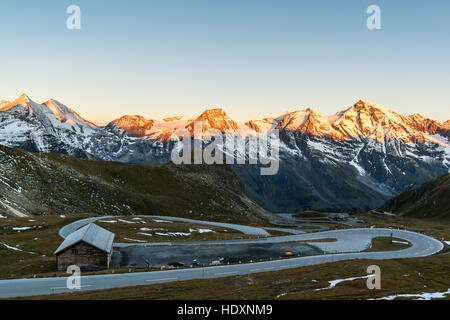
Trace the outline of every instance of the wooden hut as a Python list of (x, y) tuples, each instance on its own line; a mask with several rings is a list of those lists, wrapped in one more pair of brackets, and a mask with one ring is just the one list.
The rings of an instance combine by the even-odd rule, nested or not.
[(75, 265), (79, 267), (83, 271), (92, 271), (105, 269), (109, 269), (109, 266), (113, 252), (113, 243), (115, 235), (107, 230), (91, 223), (70, 234), (62, 243), (55, 252), (58, 270), (64, 271), (67, 270), (68, 266)]

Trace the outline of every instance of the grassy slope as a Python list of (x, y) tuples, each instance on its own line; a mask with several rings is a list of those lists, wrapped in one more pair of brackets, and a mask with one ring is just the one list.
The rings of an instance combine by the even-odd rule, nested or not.
[[(85, 215), (75, 215), (65, 218), (55, 215), (50, 215), (46, 216), (42, 216), (31, 219), (23, 218), (16, 218), (0, 219), (0, 279), (27, 277), (33, 277), (33, 275), (48, 276), (53, 276), (56, 265), (56, 261), (53, 253), (62, 241), (61, 237), (58, 234), (58, 230), (65, 225), (78, 219), (88, 217)], [(32, 229), (24, 231), (15, 231), (12, 227), (31, 227)], [(21, 250), (23, 251), (19, 251), (7, 248), (4, 244)]]
[(446, 219), (450, 219), (450, 174), (445, 175), (440, 177), (422, 185), (422, 186), (416, 189), (407, 191), (392, 199), (379, 209), (399, 214), (414, 217)]
[[(393, 237), (392, 241), (397, 241), (397, 244), (396, 242), (390, 243), (390, 238), (388, 237), (377, 237), (372, 239), (372, 244), (370, 248), (363, 251), (367, 252), (386, 251), (399, 250), (404, 249), (411, 246), (411, 245), (408, 241), (408, 244), (402, 242), (407, 242), (405, 240)], [(398, 243), (401, 242), (403, 243)]]
[(358, 214), (353, 216), (363, 220), (365, 222), (359, 226), (362, 227), (368, 227), (384, 228), (405, 229), (416, 232), (422, 233), (440, 240), (443, 238), (445, 240), (450, 241), (450, 222), (447, 220), (442, 220), (418, 218), (403, 216), (389, 216), (371, 213), (367, 213), (365, 214)]
[[(134, 243), (137, 241), (126, 240), (130, 239), (150, 242), (185, 241), (222, 240), (235, 239), (254, 238), (257, 236), (246, 235), (236, 230), (219, 227), (181, 222), (156, 222), (150, 218), (140, 218), (140, 220), (121, 219), (132, 223), (124, 223), (120, 221), (114, 223), (108, 222), (112, 219), (96, 221), (96, 224), (114, 233), (115, 235), (115, 242)], [(184, 235), (174, 236), (168, 236), (164, 235), (169, 232), (177, 232), (184, 233)], [(209, 232), (201, 233), (193, 230), (198, 230), (205, 229), (213, 230), (215, 232)], [(116, 219), (111, 221), (118, 221)], [(157, 235), (159, 233), (163, 235)]]
[[(12, 278), (31, 277), (35, 275), (39, 277), (52, 276), (56, 274), (60, 276), (66, 276), (65, 272), (56, 272), (56, 260), (53, 254), (62, 241), (57, 231), (62, 227), (76, 220), (88, 217), (84, 214), (74, 214), (61, 217), (57, 215), (45, 215), (28, 218), (0, 218), (0, 279)], [(251, 237), (234, 230), (221, 228), (185, 223), (151, 223), (149, 219), (141, 219), (149, 222), (144, 224), (110, 223), (96, 222), (101, 226), (116, 233), (116, 242), (130, 242), (123, 239), (125, 237), (155, 242), (162, 241), (209, 240), (238, 239)], [(191, 237), (171, 237), (157, 236), (154, 232), (188, 232), (190, 228), (214, 229), (215, 233), (203, 233), (193, 232)], [(137, 234), (140, 227), (155, 228), (163, 228), (165, 230), (143, 231), (147, 233), (154, 233), (151, 237)], [(146, 271), (145, 268), (132, 267), (132, 271)], [(29, 227), (29, 230), (13, 230), (18, 227)], [(113, 272), (128, 272), (129, 267), (122, 270), (117, 269)], [(105, 270), (97, 273), (108, 273), (112, 270)], [(15, 250), (12, 247), (20, 250)]]
[[(83, 160), (64, 155), (54, 154), (37, 154), (17, 149), (0, 146), (0, 201), (1, 201), (22, 212), (34, 215), (56, 213), (82, 213), (86, 212), (99, 215), (126, 214), (150, 214), (192, 217), (220, 221), (255, 223), (261, 223), (267, 213), (248, 198), (243, 185), (228, 166), (212, 165), (178, 166), (171, 164), (156, 167), (133, 165), (111, 162)], [(0, 205), (0, 213), (8, 213), (7, 208)]]

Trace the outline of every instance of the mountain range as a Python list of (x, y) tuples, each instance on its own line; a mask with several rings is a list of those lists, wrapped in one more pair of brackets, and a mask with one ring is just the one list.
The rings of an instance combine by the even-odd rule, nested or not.
[(278, 174), (271, 176), (260, 176), (259, 165), (230, 165), (245, 186), (247, 192), (252, 199), (266, 209), (275, 212), (293, 212), (302, 210), (343, 211), (361, 211), (377, 208), (388, 199), (450, 171), (450, 120), (443, 123), (426, 118), (419, 114), (404, 116), (374, 103), (361, 100), (331, 116), (326, 116), (309, 108), (240, 123), (233, 120), (221, 109), (209, 109), (197, 117), (176, 116), (159, 120), (145, 118), (138, 115), (126, 115), (103, 126), (99, 126), (81, 116), (71, 108), (52, 99), (39, 105), (24, 94), (12, 102), (0, 101), (0, 144), (36, 152), (61, 153), (81, 158), (122, 162), (132, 164), (161, 165), (170, 161), (170, 154), (177, 141), (174, 134), (177, 129), (184, 129), (193, 134), (193, 121), (202, 121), (202, 139), (209, 142), (208, 129), (215, 129), (226, 135), (246, 136), (251, 132), (261, 136), (271, 129), (278, 129), (280, 134), (280, 168)]

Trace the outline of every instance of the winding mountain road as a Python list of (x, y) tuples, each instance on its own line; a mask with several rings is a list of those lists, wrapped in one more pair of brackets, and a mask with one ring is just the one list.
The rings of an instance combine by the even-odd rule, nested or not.
[[(237, 244), (250, 241), (255, 243), (264, 242), (283, 242), (313, 240), (328, 238), (335, 238), (337, 242), (314, 242), (314, 245), (320, 248), (325, 252), (344, 252), (339, 253), (319, 255), (252, 263), (196, 268), (149, 272), (82, 276), (81, 281), (81, 291), (116, 288), (195, 279), (217, 278), (230, 276), (272, 271), (353, 259), (370, 259), (374, 260), (424, 257), (432, 255), (443, 249), (444, 245), (440, 241), (422, 234), (401, 230), (361, 228), (319, 232), (308, 234), (299, 234), (277, 237), (223, 241), (193, 242), (181, 244), (176, 244), (188, 246), (192, 244), (218, 245), (222, 243), (232, 243)], [(0, 298), (7, 298), (70, 292), (66, 287), (67, 277), (62, 277), (48, 278), (4, 280), (0, 281)], [(394, 237), (403, 239), (411, 243), (410, 247), (401, 250), (380, 252), (359, 252), (369, 247), (373, 238), (382, 236), (389, 237), (392, 233)], [(97, 218), (89, 218), (79, 222), (73, 223), (61, 229), (60, 233), (63, 237), (68, 235), (82, 225), (99, 219)], [(239, 226), (241, 231), (258, 232), (259, 228)], [(174, 217), (161, 217), (157, 218), (170, 219)], [(222, 226), (218, 222), (213, 225)], [(211, 224), (209, 221), (202, 224)]]
[[(143, 216), (132, 216), (135, 217), (141, 217), (174, 221), (191, 223), (214, 226), (222, 227), (237, 230), (245, 234), (252, 235), (258, 235), (269, 236), (270, 234), (263, 228), (241, 225), (226, 223), (215, 222), (196, 220), (185, 218), (177, 217), (141, 215)], [(59, 230), (59, 235), (64, 239), (70, 234), (82, 226), (100, 220), (107, 219), (111, 219), (118, 218), (118, 216), (101, 216), (99, 217), (92, 217), (78, 220), (69, 224), (65, 226)]]

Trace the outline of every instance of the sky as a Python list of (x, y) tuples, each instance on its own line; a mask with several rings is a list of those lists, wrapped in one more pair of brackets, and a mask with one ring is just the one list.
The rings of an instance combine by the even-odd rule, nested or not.
[[(198, 116), (205, 108), (222, 107), (234, 120), (245, 121), (309, 107), (330, 116), (362, 99), (377, 103), (405, 115), (419, 113), (442, 122), (450, 118), (450, 1), (370, 0), (323, 1), (277, 0), (136, 0), (129, 1), (79, 0), (0, 1), (0, 99), (12, 100), (24, 92), (39, 104), (52, 98), (72, 107), (85, 118), (97, 121), (109, 121), (126, 114), (139, 114), (147, 118), (158, 119), (175, 115)], [(74, 4), (81, 8), (81, 30), (70, 30), (66, 27), (67, 7)], [(381, 30), (369, 30), (366, 25), (368, 5), (377, 4), (381, 10)]]

